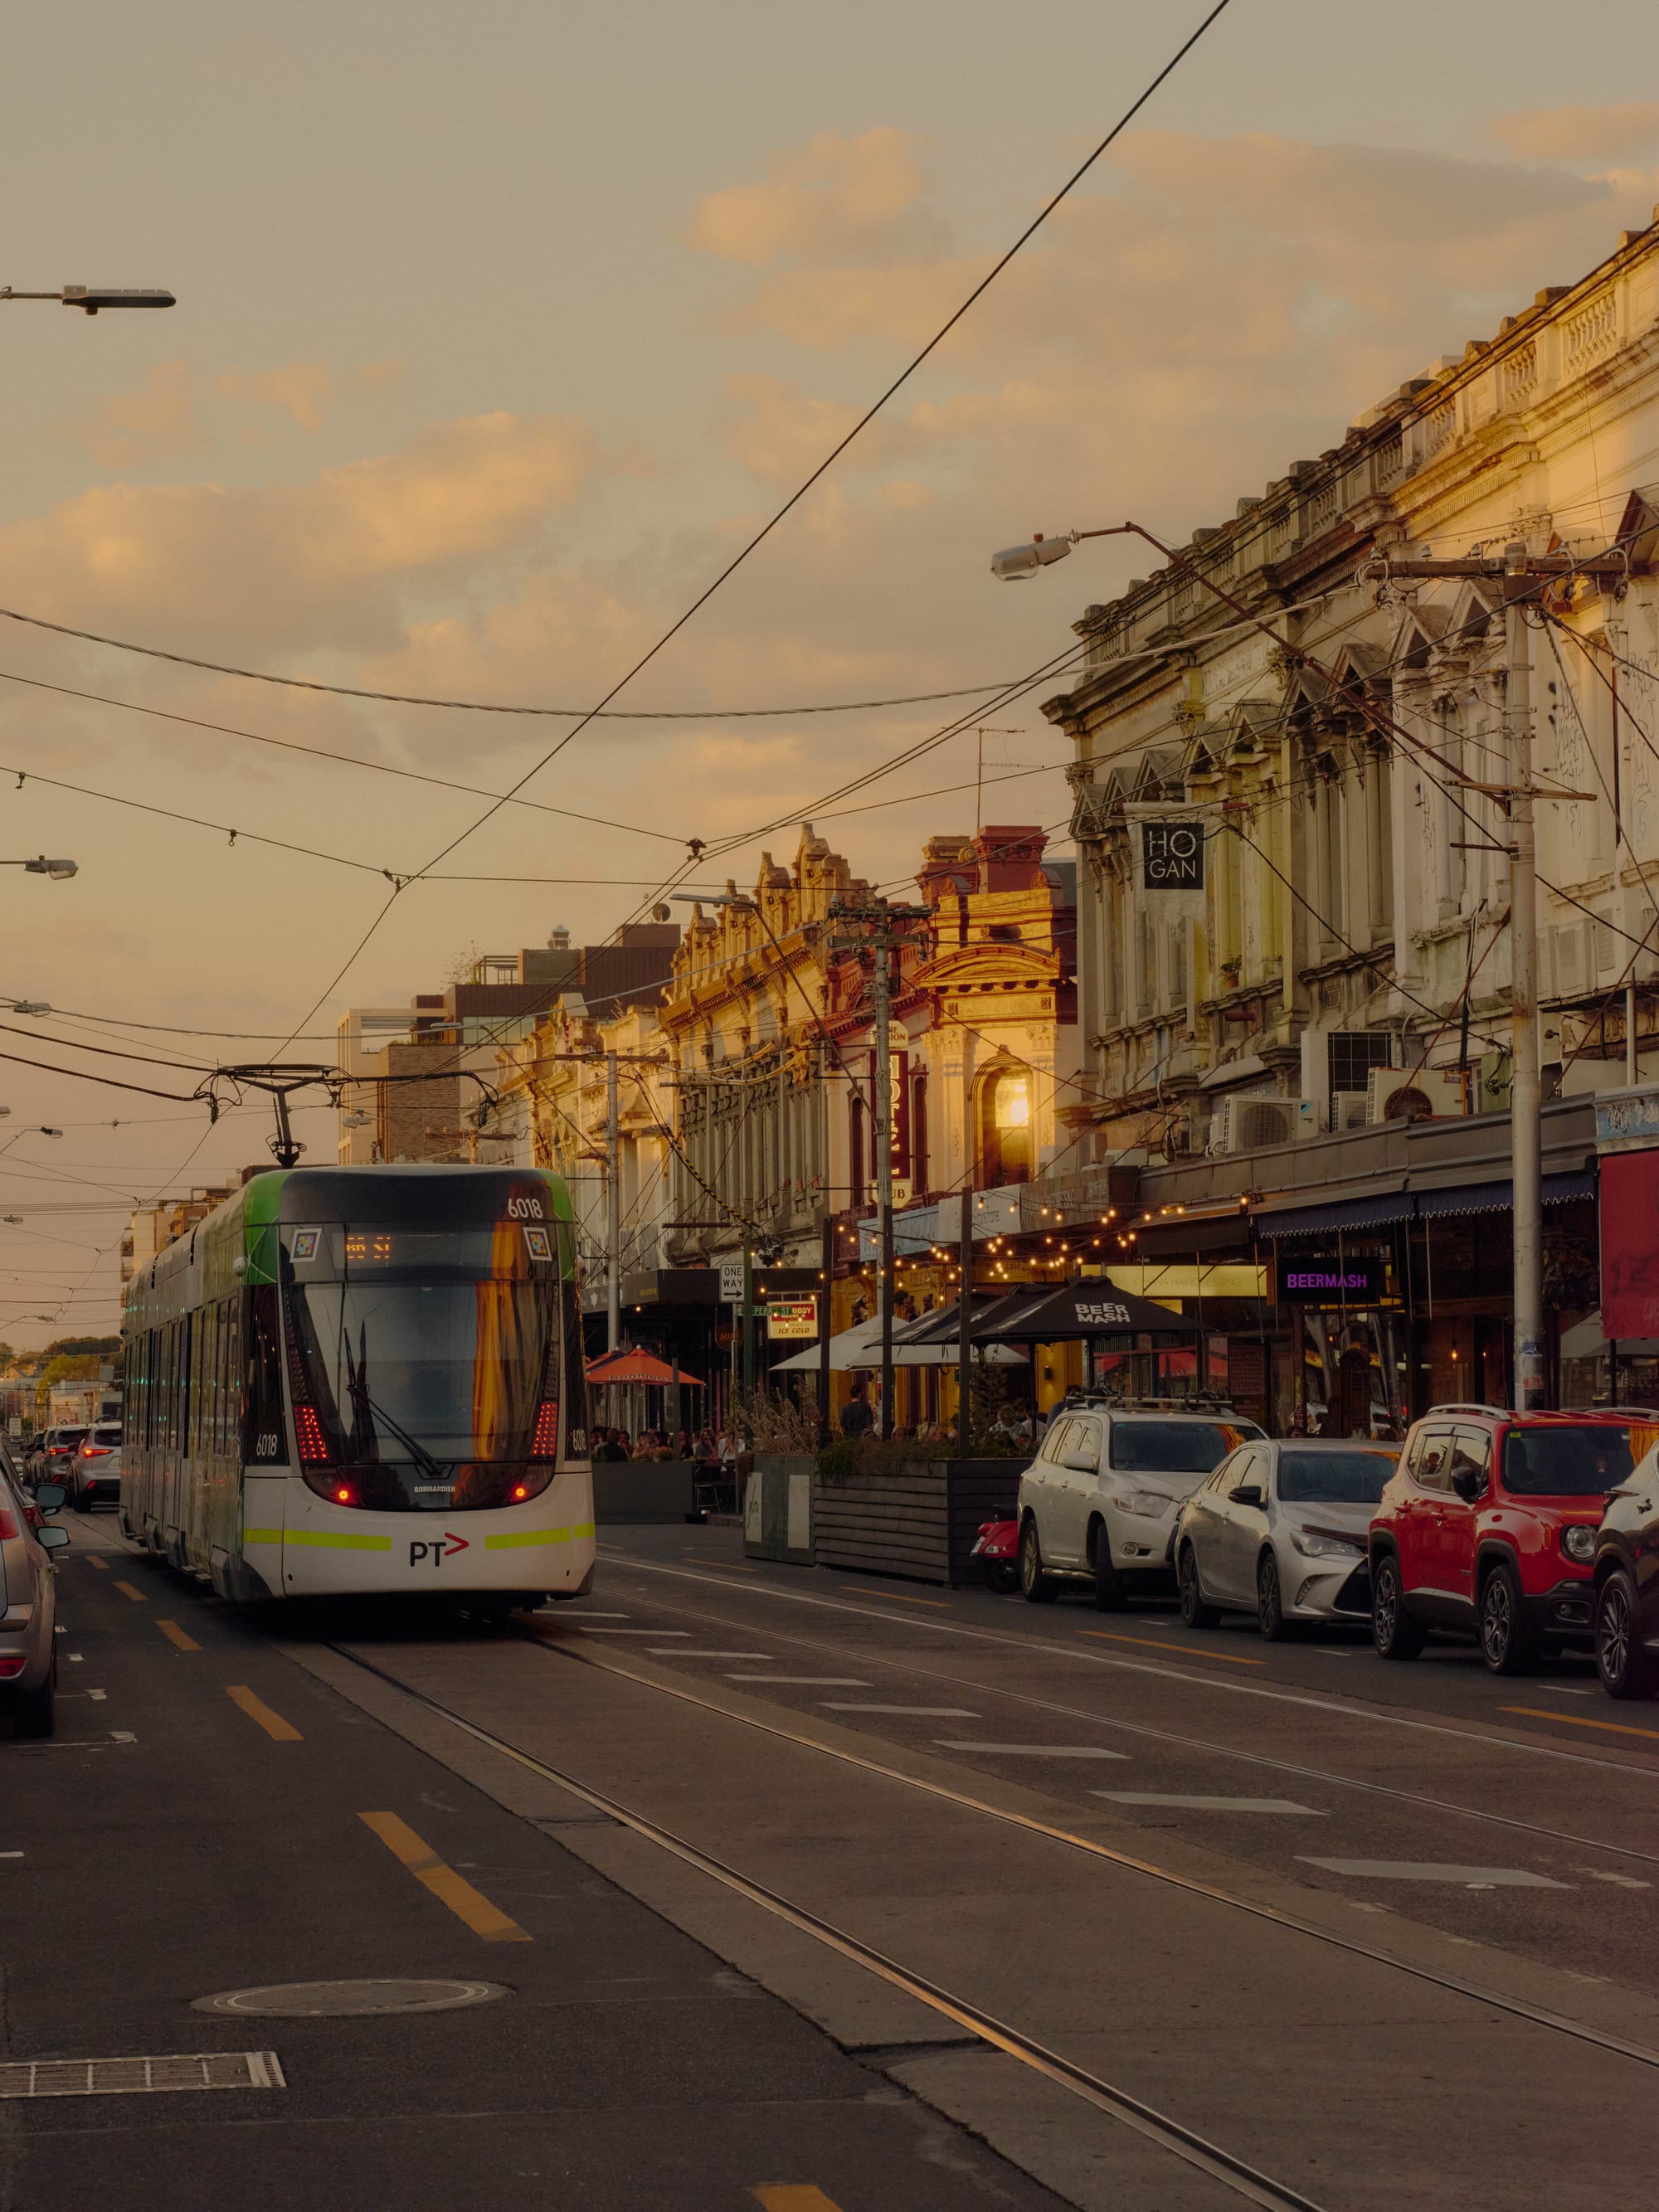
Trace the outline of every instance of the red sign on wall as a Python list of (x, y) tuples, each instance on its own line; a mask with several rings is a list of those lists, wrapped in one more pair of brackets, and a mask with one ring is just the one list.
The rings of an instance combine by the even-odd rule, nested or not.
[(1605, 1154), (1600, 1161), (1601, 1326), (1607, 1339), (1659, 1336), (1659, 1149)]

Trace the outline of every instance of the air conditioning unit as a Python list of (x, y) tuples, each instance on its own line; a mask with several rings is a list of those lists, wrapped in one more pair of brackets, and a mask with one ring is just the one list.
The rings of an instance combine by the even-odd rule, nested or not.
[(1257, 1151), (1294, 1143), (1301, 1133), (1300, 1101), (1270, 1096), (1241, 1096), (1221, 1100), (1212, 1117), (1207, 1149), (1212, 1155)]
[(1336, 1091), (1332, 1094), (1331, 1110), (1331, 1130), (1338, 1133), (1368, 1125), (1370, 1117), (1369, 1095), (1364, 1091)]
[(1368, 1089), (1370, 1123), (1459, 1116), (1466, 1114), (1463, 1079), (1456, 1067), (1380, 1068), (1371, 1071)]

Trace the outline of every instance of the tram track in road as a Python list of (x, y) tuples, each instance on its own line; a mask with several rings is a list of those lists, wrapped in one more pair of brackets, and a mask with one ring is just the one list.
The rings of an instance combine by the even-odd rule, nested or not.
[[(547, 1781), (787, 1924), (1013, 2059), (1266, 2212), (1328, 2212), (1326, 2208), (1178, 2121), (873, 1947), (591, 1784), (533, 1755), (343, 1645), (328, 1644), (332, 1655), (375, 1677), (479, 1743)], [(623, 1668), (605, 1669), (644, 1683)]]
[[(876, 1666), (958, 1692), (1000, 1698), (1067, 1721), (1083, 1721), (1092, 1728), (1109, 1728), (1127, 1736), (1143, 1736), (1154, 1743), (1171, 1743), (1181, 1750), (1198, 1752), (1310, 1783), (1326, 1783), (1334, 1790), (1349, 1790), (1421, 1809), (1506, 1829), (1549, 1843), (1567, 1843), (1578, 1851), (1604, 1851), (1613, 1858), (1632, 1858), (1645, 1867), (1659, 1867), (1659, 1851), (1643, 1851), (1629, 1843), (1610, 1843), (1498, 1812), (1484, 1812), (1476, 1805), (1459, 1805), (1449, 1798), (1432, 1798), (1419, 1790), (1400, 1790), (1390, 1783), (1366, 1783), (1352, 1774), (1335, 1774), (1328, 1767), (1307, 1767), (1293, 1759), (1273, 1759), (1266, 1752), (1246, 1752), (1235, 1743), (1218, 1743), (1211, 1736), (1184, 1736), (1170, 1728), (1154, 1728), (1146, 1721), (1125, 1721), (1115, 1715), (1091, 1711), (1085, 1705), (1062, 1705), (1057, 1699), (1034, 1696), (1030, 1692), (915, 1663), (914, 1659), (860, 1658), (860, 1666)], [(845, 1659), (845, 1645), (767, 1628), (772, 1641)], [(671, 1604), (663, 1610), (682, 1619), (736, 1633), (738, 1625), (720, 1614)], [(759, 1632), (744, 1626), (744, 1635), (759, 1635)]]
[[(1354, 1699), (1268, 1686), (1194, 1673), (1182, 1665), (1163, 1667), (1085, 1650), (1054, 1636), (1021, 1638), (965, 1625), (896, 1617), (869, 1607), (768, 1585), (722, 1583), (718, 1575), (696, 1574), (624, 1554), (606, 1553), (609, 1566), (690, 1581), (746, 1596), (765, 1595), (783, 1603), (817, 1607), (884, 1626), (907, 1626), (926, 1633), (947, 1634), (1018, 1652), (1022, 1656), (1044, 1655), (1191, 1684), (1226, 1694), (1265, 1698), (1376, 1725), (1419, 1731), (1556, 1761), (1659, 1780), (1659, 1765), (1643, 1758), (1612, 1758), (1562, 1745), (1540, 1743), (1533, 1736), (1388, 1711)], [(1480, 1819), (1501, 1820), (1473, 1808), (1364, 1784), (1344, 1776), (1239, 1752), (1231, 1747), (1169, 1732), (1165, 1740), (1231, 1758), (1255, 1759), (1259, 1763), (1352, 1789), (1373, 1789), (1424, 1805)], [(748, 1635), (766, 1633), (806, 1648), (844, 1653), (844, 1647), (787, 1630), (761, 1629), (668, 1601), (664, 1610)], [(1042, 1707), (1047, 1702), (989, 1683), (884, 1657), (869, 1662), (988, 1694), (1020, 1699)], [(1642, 1857), (1653, 1856), (1560, 1832), (1538, 1829), (1555, 1840)], [(1109, 1726), (1130, 1728), (1135, 1725), (1055, 1704), (1045, 1709)], [(1563, 1724), (1574, 1717), (1553, 1713), (1540, 1717)]]

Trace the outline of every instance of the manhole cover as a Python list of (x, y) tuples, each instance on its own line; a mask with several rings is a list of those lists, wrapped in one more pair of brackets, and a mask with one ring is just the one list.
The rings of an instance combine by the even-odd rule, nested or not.
[(504, 1986), (486, 1982), (439, 1979), (369, 1979), (310, 1982), (232, 1990), (193, 2000), (191, 2008), (220, 2014), (295, 2017), (345, 2017), (441, 2011), (480, 2004), (509, 1994)]

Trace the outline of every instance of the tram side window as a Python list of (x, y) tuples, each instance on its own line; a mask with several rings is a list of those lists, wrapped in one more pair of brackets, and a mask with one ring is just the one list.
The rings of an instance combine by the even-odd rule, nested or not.
[(247, 1463), (287, 1466), (289, 1460), (283, 1404), (282, 1349), (277, 1291), (274, 1285), (256, 1285), (245, 1293), (244, 1328), (246, 1350), (243, 1456)]
[(564, 1278), (558, 1285), (562, 1320), (563, 1367), (562, 1387), (564, 1434), (563, 1451), (567, 1456), (583, 1460), (588, 1456), (589, 1443), (586, 1430), (586, 1367), (580, 1303), (574, 1278)]
[(243, 1334), (243, 1304), (240, 1297), (233, 1297), (226, 1304), (228, 1338), (226, 1364), (227, 1391), (225, 1420), (226, 1449), (240, 1456), (246, 1397), (242, 1352)]

